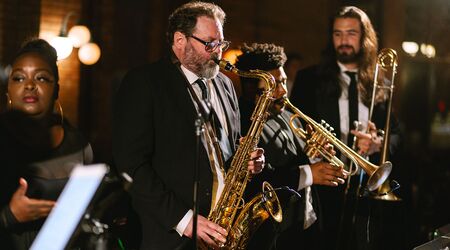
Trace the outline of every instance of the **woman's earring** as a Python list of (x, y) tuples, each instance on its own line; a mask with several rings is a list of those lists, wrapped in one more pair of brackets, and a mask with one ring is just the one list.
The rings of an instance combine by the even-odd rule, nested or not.
[(10, 99), (8, 94), (6, 94), (7, 100), (8, 100), (7, 103), (7, 109), (10, 110), (12, 109), (12, 100)]
[(57, 113), (59, 113), (61, 121), (61, 125), (63, 125), (64, 121), (64, 115), (62, 106), (60, 102), (58, 101), (60, 100), (56, 100), (55, 102), (57, 111)]

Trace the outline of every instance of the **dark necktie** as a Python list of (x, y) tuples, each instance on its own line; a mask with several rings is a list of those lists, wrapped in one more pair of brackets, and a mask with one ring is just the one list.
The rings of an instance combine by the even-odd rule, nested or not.
[[(219, 142), (225, 161), (230, 157), (232, 153), (231, 151), (231, 147), (225, 132), (214, 108), (211, 108), (211, 122), (216, 136)], [(202, 94), (202, 99), (204, 100), (208, 100), (209, 98), (208, 94), (208, 90), (205, 83), (205, 79), (199, 78), (195, 81), (198, 84), (201, 90)]]
[(205, 82), (206, 81), (202, 78), (198, 78), (195, 82), (198, 84), (201, 90), (202, 94), (202, 99), (207, 100), (208, 98), (208, 92)]
[[(353, 123), (358, 120), (358, 93), (356, 77), (356, 72), (351, 72), (347, 71), (345, 72), (350, 78), (350, 84), (348, 88), (349, 108), (349, 131), (353, 129)], [(353, 143), (353, 137), (354, 136), (349, 133), (348, 138), (347, 145), (351, 146)]]

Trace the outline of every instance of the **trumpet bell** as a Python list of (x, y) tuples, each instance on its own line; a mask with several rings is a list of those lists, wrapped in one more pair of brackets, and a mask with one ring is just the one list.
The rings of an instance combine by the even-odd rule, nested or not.
[(391, 172), (392, 168), (392, 163), (388, 161), (386, 161), (376, 169), (375, 170), (370, 176), (367, 183), (367, 187), (369, 191), (373, 191), (382, 185), (388, 177)]

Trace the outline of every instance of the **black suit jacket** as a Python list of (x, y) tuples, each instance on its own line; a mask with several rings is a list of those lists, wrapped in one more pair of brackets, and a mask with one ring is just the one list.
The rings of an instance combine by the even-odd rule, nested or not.
[[(340, 128), (340, 121), (339, 106), (338, 102), (339, 96), (329, 91), (332, 79), (324, 75), (318, 66), (312, 66), (301, 70), (297, 73), (291, 96), (291, 102), (306, 115), (311, 117), (317, 122), (324, 120), (333, 127), (337, 138), (341, 137)], [(340, 185), (337, 188), (325, 186), (319, 186), (317, 187), (320, 200), (322, 213), (318, 219), (325, 231), (325, 235), (330, 236), (329, 240), (324, 242), (330, 244), (326, 247), (335, 247), (334, 243), (336, 239), (332, 239), (337, 236), (339, 220), (342, 210), (345, 185)], [(399, 150), (400, 144), (400, 128), (397, 120), (393, 115), (391, 117), (388, 160), (395, 157)], [(373, 111), (372, 120), (379, 129), (384, 129), (385, 125), (387, 111), (386, 108), (386, 103), (380, 103), (375, 106)], [(379, 166), (379, 154), (375, 154), (370, 157), (370, 161)], [(340, 155), (339, 150), (336, 155)], [(393, 167), (395, 169), (395, 163)]]
[[(193, 207), (193, 191), (194, 171), (196, 151), (195, 120), (197, 116), (196, 110), (187, 88), (187, 82), (178, 65), (174, 64), (165, 58), (160, 61), (131, 70), (124, 78), (117, 94), (114, 106), (113, 133), (113, 151), (114, 163), (119, 172), (128, 172), (133, 179), (133, 186), (131, 190), (132, 204), (138, 215), (142, 229), (142, 238), (141, 249), (182, 249), (189, 240), (185, 237), (181, 237), (174, 229), (189, 209)], [(220, 73), (217, 77), (213, 79), (227, 117), (230, 144), (234, 146), (240, 135), (239, 111), (236, 95), (231, 81), (224, 75)], [(199, 187), (198, 192), (199, 214), (207, 216), (211, 208), (212, 172), (205, 148), (200, 144), (199, 151)]]
[[(246, 193), (247, 200), (249, 200), (262, 191), (262, 181), (268, 181), (274, 188), (286, 186), (297, 191), (300, 175), (299, 165), (309, 164), (309, 161), (303, 150), (305, 143), (292, 133), (288, 123), (292, 113), (286, 110), (279, 115), (270, 115), (263, 127), (258, 146), (264, 149), (266, 161), (265, 167), (262, 173), (253, 177), (251, 181), (247, 186)], [(300, 191), (301, 197), (287, 191), (277, 191), (277, 195), (281, 203), (283, 214), (283, 221), (278, 223), (270, 219), (265, 222), (255, 233), (249, 244), (248, 249), (285, 249), (282, 247), (289, 246), (287, 249), (291, 249), (292, 244), (300, 243), (305, 244), (305, 241), (301, 243), (305, 211), (305, 199), (304, 190)], [(254, 105), (241, 98), (240, 100), (241, 120), (242, 133), (244, 134), (248, 129), (250, 125), (250, 117), (254, 108)], [(313, 187), (312, 191), (314, 209), (318, 214), (318, 198)], [(297, 120), (296, 126), (301, 126), (300, 122)]]

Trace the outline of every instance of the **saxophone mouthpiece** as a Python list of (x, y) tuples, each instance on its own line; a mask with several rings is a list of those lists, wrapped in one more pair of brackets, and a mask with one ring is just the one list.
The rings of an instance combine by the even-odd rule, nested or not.
[(217, 65), (218, 63), (219, 67), (227, 71), (232, 71), (235, 67), (229, 62), (224, 59), (219, 59), (217, 54), (213, 53), (211, 56), (211, 60), (213, 60)]

